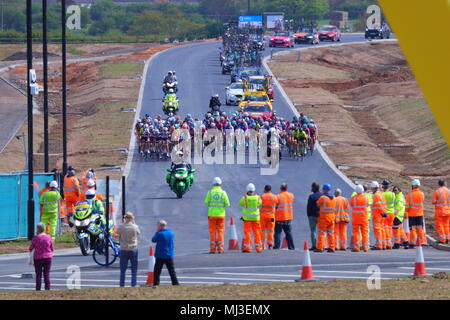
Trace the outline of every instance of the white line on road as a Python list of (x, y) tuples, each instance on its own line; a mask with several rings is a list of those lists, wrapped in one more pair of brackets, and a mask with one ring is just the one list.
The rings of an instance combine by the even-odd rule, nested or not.
[[(214, 274), (225, 275), (240, 275), (247, 276), (245, 275), (264, 276), (271, 276), (290, 277), (297, 276), (300, 274), (274, 274), (252, 273), (240, 273), (220, 272), (214, 272)], [(313, 273), (337, 273), (358, 274), (366, 274), (371, 275), (366, 272), (354, 271), (324, 270), (313, 270)], [(380, 274), (404, 275), (410, 275), (410, 273), (388, 272), (380, 272)]]
[[(435, 270), (450, 271), (450, 269), (448, 268), (434, 268), (426, 267), (426, 270)], [(400, 269), (404, 269), (413, 270), (416, 268), (412, 267), (398, 267)]]

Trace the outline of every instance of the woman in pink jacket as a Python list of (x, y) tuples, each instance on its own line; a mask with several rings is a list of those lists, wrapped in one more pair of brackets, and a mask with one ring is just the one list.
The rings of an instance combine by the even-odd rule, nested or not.
[(37, 291), (41, 290), (42, 274), (44, 275), (45, 290), (50, 290), (50, 271), (54, 248), (51, 236), (45, 233), (45, 226), (42, 222), (37, 225), (37, 235), (33, 237), (29, 250), (30, 252), (34, 250), (34, 254), (33, 257), (36, 276), (36, 289)]

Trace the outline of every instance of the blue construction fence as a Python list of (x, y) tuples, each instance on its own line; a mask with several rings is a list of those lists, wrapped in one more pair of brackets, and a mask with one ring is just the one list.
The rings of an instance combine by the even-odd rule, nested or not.
[[(10, 240), (22, 238), (26, 238), (28, 231), (28, 213), (27, 209), (28, 195), (28, 174), (25, 172), (22, 173), (0, 174), (0, 241), (5, 240)], [(39, 222), (40, 215), (39, 204), (39, 191), (44, 188), (47, 181), (54, 180), (54, 174), (42, 173), (44, 174), (34, 174), (34, 187), (35, 217), (34, 221), (36, 226)]]

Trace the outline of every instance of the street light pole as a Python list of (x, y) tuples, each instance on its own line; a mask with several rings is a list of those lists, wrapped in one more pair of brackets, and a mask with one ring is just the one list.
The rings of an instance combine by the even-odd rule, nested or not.
[(67, 116), (66, 85), (66, 0), (61, 0), (61, 17), (62, 39), (62, 105), (63, 127), (63, 175), (66, 175), (68, 165), (67, 160)]
[(48, 111), (49, 113), (48, 106), (48, 62), (47, 41), (48, 43), (47, 36), (47, 0), (42, 0), (43, 22), (43, 70), (44, 92), (43, 104), (44, 114), (44, 171), (49, 173), (49, 143), (48, 138), (49, 140), (48, 129)]
[(34, 219), (34, 192), (33, 149), (33, 97), (31, 93), (31, 80), (30, 71), (32, 67), (32, 0), (27, 0), (26, 5), (27, 36), (27, 105), (28, 127), (28, 204), (27, 208), (28, 224), (28, 240), (32, 239), (34, 235), (35, 222)]
[(248, 0), (248, 11), (247, 12), (249, 16), (250, 14), (250, 0)]

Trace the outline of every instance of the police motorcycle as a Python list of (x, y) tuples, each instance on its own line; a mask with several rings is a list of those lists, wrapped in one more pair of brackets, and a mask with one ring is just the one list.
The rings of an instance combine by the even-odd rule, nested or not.
[[(86, 193), (86, 201), (81, 201), (77, 202), (73, 215), (68, 218), (71, 225), (75, 226), (75, 233), (76, 239), (80, 247), (81, 252), (83, 256), (89, 255), (90, 251), (96, 247), (96, 243), (98, 239), (104, 236), (104, 231), (103, 226), (106, 226), (106, 218), (104, 217), (103, 206), (99, 206), (98, 203), (94, 205), (94, 201), (102, 202), (98, 200), (94, 200), (95, 196), (95, 191), (89, 189)], [(114, 224), (112, 220), (109, 220), (109, 231), (112, 235), (114, 231)]]
[[(172, 167), (167, 169), (166, 181), (169, 185), (170, 189), (177, 195), (177, 198), (182, 198), (184, 194), (188, 192), (190, 187), (194, 182), (194, 175), (192, 174), (196, 172), (196, 169), (192, 169), (190, 164), (182, 163), (176, 164), (172, 163)], [(176, 155), (182, 156), (184, 154), (179, 150)]]

